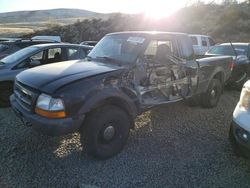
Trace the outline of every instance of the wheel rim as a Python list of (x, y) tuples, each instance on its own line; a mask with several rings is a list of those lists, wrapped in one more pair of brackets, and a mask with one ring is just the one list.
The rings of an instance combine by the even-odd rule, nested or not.
[(217, 86), (215, 85), (211, 91), (210, 95), (211, 97), (211, 103), (214, 104), (217, 102), (219, 94), (219, 90)]
[(111, 138), (113, 138), (115, 134), (115, 130), (114, 126), (110, 125), (106, 128), (105, 129), (103, 132), (103, 136), (104, 140), (109, 141), (113, 139)]
[(211, 97), (214, 98), (216, 97), (216, 93), (215, 89), (216, 88), (212, 89), (211, 93)]
[(116, 132), (115, 127), (115, 126), (114, 122), (109, 122), (104, 124), (102, 129), (100, 131), (98, 137), (98, 143), (102, 145), (109, 144), (115, 139)]

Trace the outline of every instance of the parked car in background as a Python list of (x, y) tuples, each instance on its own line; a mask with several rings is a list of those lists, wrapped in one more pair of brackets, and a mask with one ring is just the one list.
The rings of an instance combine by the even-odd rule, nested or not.
[(213, 39), (209, 36), (205, 35), (189, 35), (190, 39), (191, 37), (192, 42), (195, 55), (199, 57), (204, 55), (211, 47), (215, 45), (215, 43)]
[(53, 43), (57, 43), (57, 41), (51, 40), (44, 40), (38, 39), (40, 40), (34, 39), (35, 40), (29, 39), (11, 39), (4, 41), (0, 42), (0, 60), (5, 57), (19, 50), (32, 45), (40, 44)]
[(0, 60), (0, 106), (9, 106), (9, 97), (13, 91), (13, 83), (16, 75), (22, 71), (36, 66), (63, 61), (80, 59), (84, 59), (88, 53), (93, 47), (89, 46), (74, 44), (54, 43), (56, 44), (45, 44), (35, 45), (25, 48), (14, 53)]
[(128, 138), (130, 129), (134, 127), (134, 119), (143, 112), (159, 105), (172, 103), (187, 99), (191, 97), (200, 98), (201, 106), (209, 108), (216, 106), (220, 98), (224, 83), (231, 74), (230, 65), (232, 57), (214, 57), (195, 60), (191, 41), (188, 35), (179, 33), (153, 32), (120, 32), (106, 35), (90, 52), (85, 60), (79, 61), (61, 62), (59, 67), (57, 63), (38, 67), (24, 71), (17, 75), (14, 88), (14, 93), (11, 97), (12, 108), (25, 124), (45, 134), (54, 135), (60, 135), (80, 131), (81, 135), (81, 140), (88, 154), (103, 159), (113, 156), (122, 150)]
[(241, 94), (240, 99), (233, 113), (233, 119), (231, 123), (229, 134), (229, 138), (235, 151), (238, 154), (242, 155), (246, 157), (250, 157), (250, 80), (244, 84)]
[(84, 41), (79, 44), (83, 45), (87, 45), (94, 46), (99, 42), (97, 41)]
[(244, 83), (248, 80), (250, 71), (250, 57), (249, 53), (250, 47), (248, 43), (223, 43), (218, 45), (217, 45), (212, 48), (206, 52), (205, 56), (211, 57), (212, 56), (218, 56), (225, 55), (233, 57), (234, 61), (234, 63), (232, 67), (232, 74), (228, 82), (229, 87), (230, 85), (237, 88), (237, 89), (241, 89)]
[(34, 36), (30, 39), (33, 40), (48, 40), (58, 42), (62, 42), (61, 37), (59, 36), (48, 36), (43, 35), (39, 36)]

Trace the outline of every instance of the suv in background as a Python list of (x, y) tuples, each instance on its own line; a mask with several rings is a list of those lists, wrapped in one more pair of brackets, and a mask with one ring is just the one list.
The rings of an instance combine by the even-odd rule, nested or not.
[(58, 41), (51, 40), (47, 40), (27, 39), (11, 39), (7, 41), (1, 41), (0, 44), (0, 59), (1, 59), (19, 50), (29, 46), (39, 44), (54, 43), (58, 43)]
[(94, 46), (99, 42), (97, 41), (84, 41), (79, 44), (81, 45), (85, 45)]
[(213, 45), (214, 47), (215, 43), (211, 37), (206, 35), (189, 35), (190, 39), (191, 37), (192, 42), (195, 55), (199, 56), (203, 56), (207, 50), (208, 51)]

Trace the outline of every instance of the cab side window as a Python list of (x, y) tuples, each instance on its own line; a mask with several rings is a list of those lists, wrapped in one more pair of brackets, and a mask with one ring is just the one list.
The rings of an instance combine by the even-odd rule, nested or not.
[(210, 46), (214, 46), (215, 44), (215, 43), (212, 38), (208, 37), (210, 38), (208, 38)]
[(76, 48), (67, 48), (67, 54), (68, 60), (74, 60), (79, 59), (79, 54), (78, 56), (79, 50)]
[(62, 49), (60, 48), (50, 48), (52, 49), (48, 49), (48, 59), (47, 63), (51, 63), (58, 62), (62, 61)]
[(14, 68), (18, 69), (25, 68), (29, 68), (30, 66), (30, 62), (36, 60), (41, 62), (42, 65), (43, 63), (43, 61), (44, 51), (40, 51), (42, 52), (39, 52), (27, 58), (20, 63)]
[(31, 56), (30, 59), (33, 60), (37, 60), (42, 61), (43, 57), (44, 51), (42, 51), (36, 54)]

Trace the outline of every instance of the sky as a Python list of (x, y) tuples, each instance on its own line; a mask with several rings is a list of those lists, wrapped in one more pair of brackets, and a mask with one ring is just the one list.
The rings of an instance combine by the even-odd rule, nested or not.
[[(199, 1), (197, 0), (0, 0), (0, 12), (7, 12), (23, 10), (38, 10), (42, 9), (65, 8), (75, 8), (89, 10), (102, 13), (118, 12), (129, 13), (145, 13), (155, 18), (167, 16), (171, 14), (177, 10), (185, 6), (191, 2)], [(222, 0), (202, 0), (208, 2), (214, 1), (218, 2)]]

